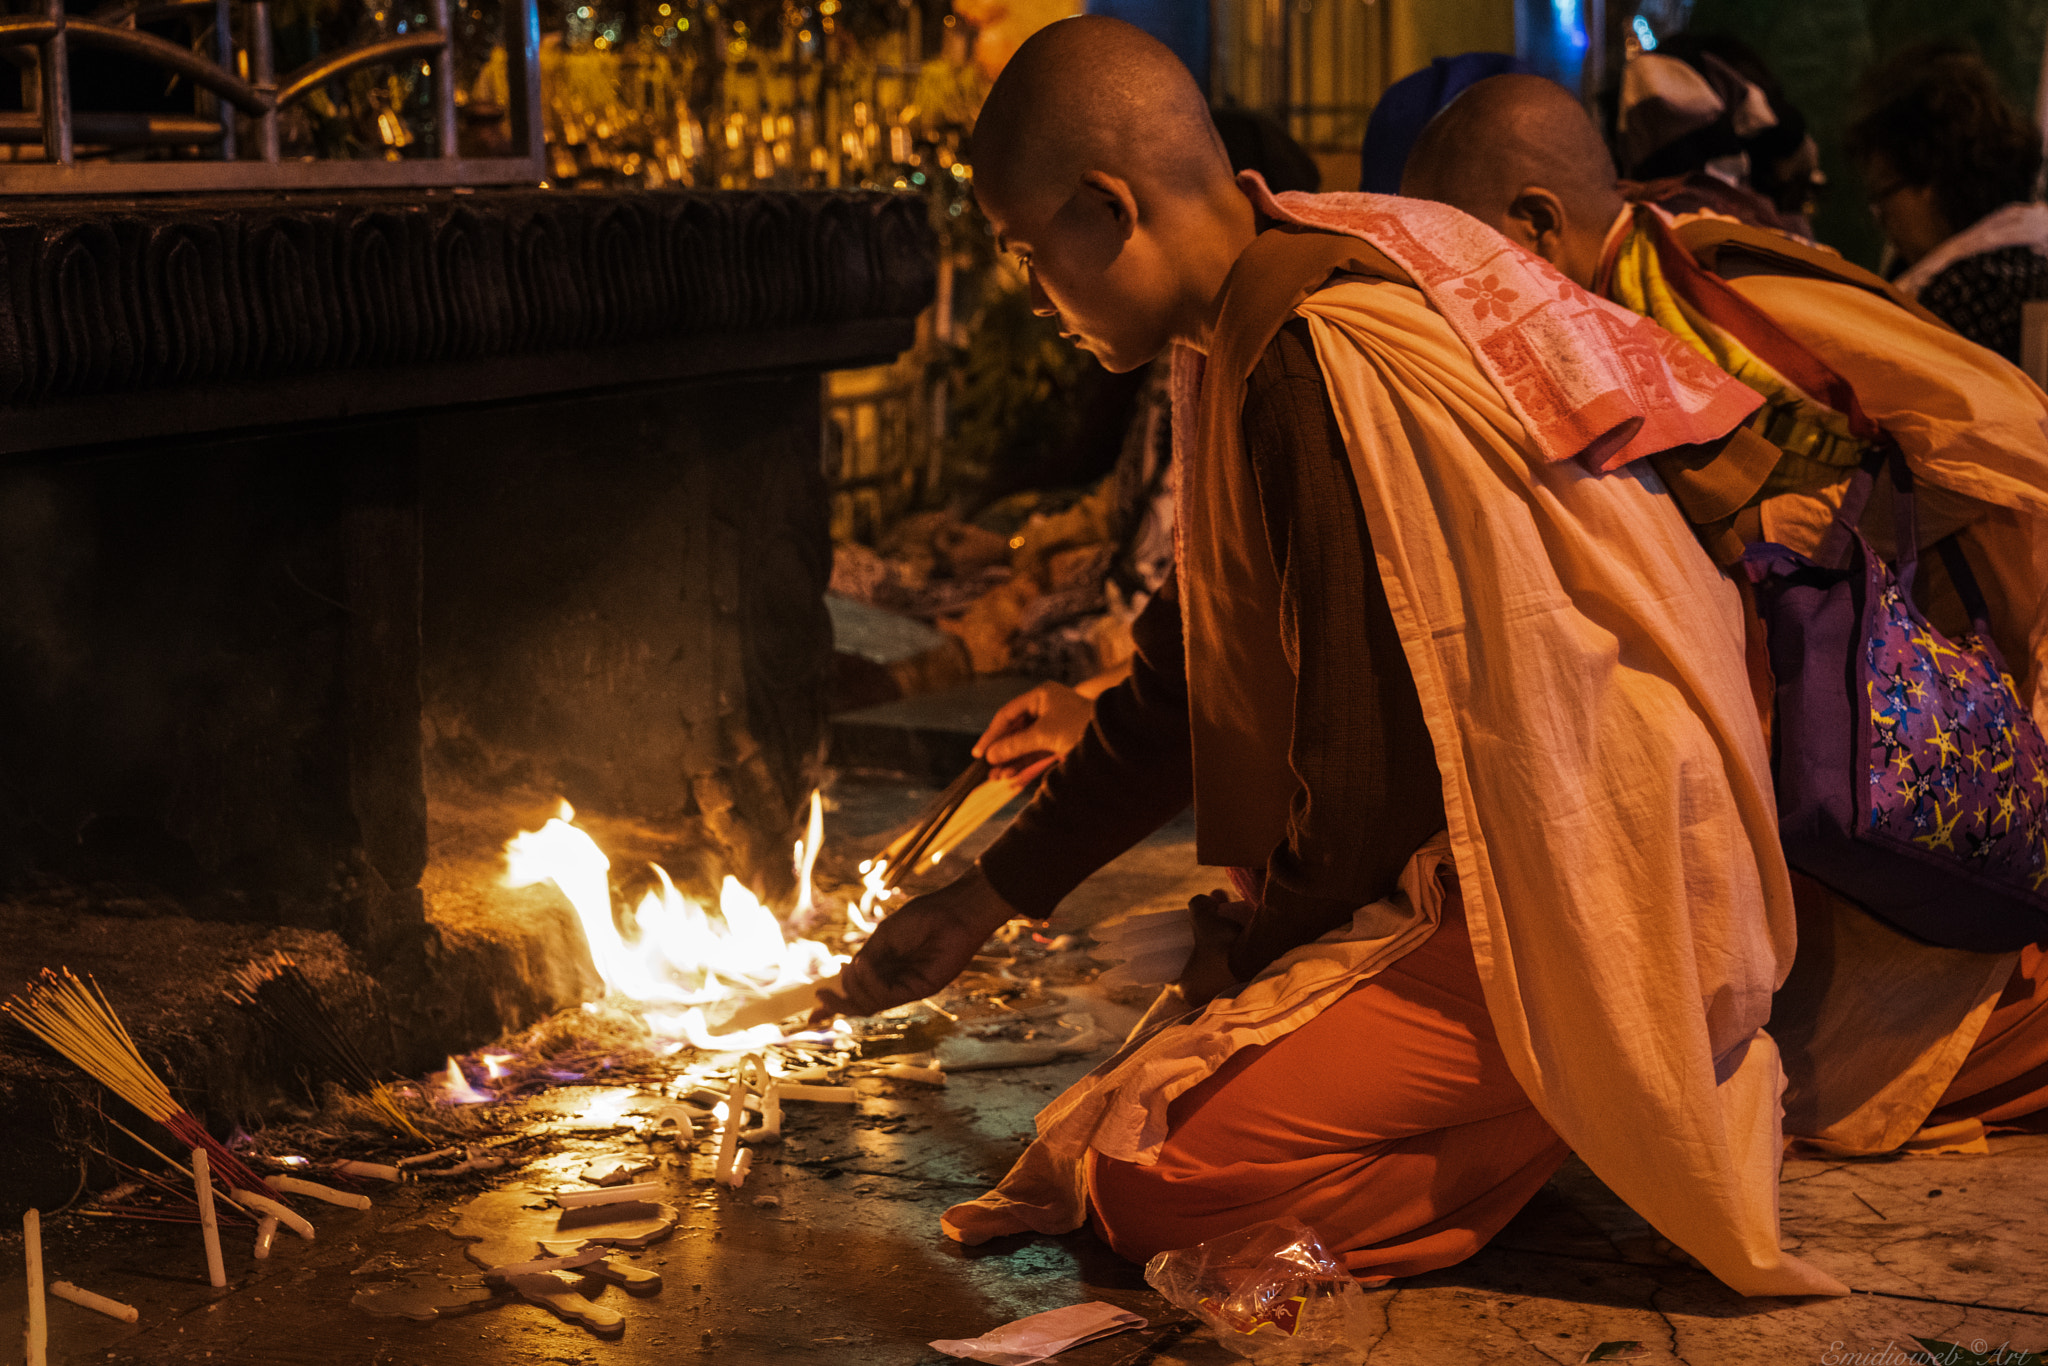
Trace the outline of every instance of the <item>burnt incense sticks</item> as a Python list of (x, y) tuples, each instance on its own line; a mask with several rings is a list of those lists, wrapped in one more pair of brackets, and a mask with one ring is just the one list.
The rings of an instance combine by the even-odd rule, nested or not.
[(278, 951), (238, 969), (227, 992), (230, 999), (252, 1010), (280, 1035), (299, 1048), (331, 1080), (350, 1091), (366, 1097), (381, 1117), (400, 1133), (426, 1142), (426, 1137), (392, 1096), (388, 1084), (380, 1079), (294, 959)]

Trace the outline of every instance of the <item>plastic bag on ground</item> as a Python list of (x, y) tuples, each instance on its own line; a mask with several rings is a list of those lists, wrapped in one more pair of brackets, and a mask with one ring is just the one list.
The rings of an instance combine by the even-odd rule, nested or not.
[(1351, 1273), (1326, 1251), (1314, 1230), (1296, 1219), (1261, 1222), (1192, 1247), (1161, 1253), (1149, 1261), (1144, 1276), (1151, 1286), (1174, 1305), (1205, 1320), (1225, 1347), (1264, 1366), (1361, 1362), (1375, 1323), (1365, 1293)]

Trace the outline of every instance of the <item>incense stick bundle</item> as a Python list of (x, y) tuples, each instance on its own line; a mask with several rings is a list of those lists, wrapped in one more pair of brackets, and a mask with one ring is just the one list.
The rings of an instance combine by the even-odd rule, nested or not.
[[(933, 835), (918, 860), (929, 867), (994, 817), (1016, 796), (1028, 786), (1008, 777), (991, 776), (975, 787)], [(916, 865), (905, 861), (901, 866), (905, 877), (917, 871)], [(885, 851), (884, 859), (894, 858), (891, 853)]]
[(164, 1082), (152, 1071), (95, 981), (82, 981), (67, 969), (60, 975), (47, 969), (26, 994), (0, 1002), (0, 1008), (58, 1053), (88, 1073), (176, 1137), (182, 1146), (206, 1151), (217, 1174), (235, 1189), (264, 1191), (260, 1177), (207, 1131), (202, 1123), (175, 1101)]
[(922, 813), (916, 825), (888, 847), (877, 859), (883, 866), (882, 885), (892, 890), (913, 871), (933, 846), (935, 839), (977, 789), (983, 786), (989, 775), (991, 766), (985, 759), (975, 759)]
[(386, 1082), (382, 1082), (291, 956), (278, 951), (237, 971), (228, 998), (252, 1009), (276, 1031), (297, 1046), (337, 1084), (368, 1099), (375, 1111), (401, 1133), (425, 1141), (426, 1137), (397, 1102)]

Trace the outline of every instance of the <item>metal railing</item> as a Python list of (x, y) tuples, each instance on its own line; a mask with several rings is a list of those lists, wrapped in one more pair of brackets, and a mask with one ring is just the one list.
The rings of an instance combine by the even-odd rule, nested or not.
[[(0, 18), (0, 57), (22, 67), (23, 111), (0, 111), (0, 144), (41, 147), (42, 159), (0, 161), (0, 194), (112, 194), (219, 190), (472, 185), (538, 182), (544, 173), (537, 0), (508, 4), (503, 38), (510, 95), (511, 155), (464, 158), (459, 147), (455, 42), (449, 0), (428, 0), (435, 27), (332, 52), (280, 77), (273, 72), (273, 39), (269, 0), (119, 0), (83, 18), (66, 14), (63, 0), (41, 0), (37, 12)], [(436, 155), (392, 160), (282, 157), (279, 123), (282, 112), (336, 80), (362, 69), (412, 60), (422, 61), (431, 81)], [(73, 106), (70, 77), (73, 48), (113, 52), (189, 81), (196, 94), (192, 115), (85, 111)], [(190, 21), (193, 41), (185, 47), (139, 27), (179, 19)], [(138, 148), (190, 148), (200, 156), (164, 160), (112, 159)], [(245, 155), (238, 142), (238, 118), (247, 120), (255, 146)]]

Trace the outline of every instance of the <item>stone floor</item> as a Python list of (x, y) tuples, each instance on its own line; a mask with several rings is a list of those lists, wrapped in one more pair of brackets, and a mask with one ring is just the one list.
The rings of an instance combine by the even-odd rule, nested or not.
[[(643, 1366), (680, 1361), (881, 1366), (943, 1363), (930, 1339), (973, 1337), (1021, 1315), (1095, 1299), (1136, 1310), (1149, 1326), (1063, 1354), (1070, 1366), (1200, 1366), (1237, 1360), (1086, 1233), (962, 1248), (938, 1235), (937, 1216), (948, 1204), (986, 1189), (1022, 1147), (1037, 1107), (1091, 1064), (1082, 1058), (1030, 1069), (956, 1074), (943, 1089), (864, 1078), (858, 1110), (792, 1103), (785, 1143), (765, 1150), (742, 1192), (714, 1187), (706, 1143), (659, 1172), (684, 1216), (674, 1235), (635, 1255), (665, 1283), (651, 1296), (606, 1289), (599, 1301), (624, 1315), (623, 1334), (604, 1340), (521, 1301), (430, 1322), (373, 1316), (352, 1304), (364, 1289), (476, 1275), (451, 1229), (454, 1207), (488, 1188), (544, 1190), (623, 1139), (607, 1130), (601, 1088), (569, 1088), (548, 1101), (563, 1132), (551, 1156), (456, 1193), (422, 1182), (387, 1189), (370, 1211), (322, 1210), (317, 1242), (282, 1238), (270, 1261), (251, 1260), (243, 1232), (230, 1238), (228, 1289), (207, 1288), (196, 1230), (56, 1216), (45, 1228), (47, 1272), (138, 1306), (141, 1322), (130, 1327), (54, 1300), (49, 1305), (52, 1364), (125, 1366), (416, 1366)], [(1368, 1294), (1371, 1330), (1356, 1344), (1373, 1366), (1579, 1362), (1605, 1343), (1612, 1359), (1736, 1366), (1764, 1363), (1903, 1363), (1923, 1338), (1991, 1352), (2048, 1349), (2048, 1137), (1993, 1138), (1991, 1156), (1787, 1162), (1783, 1205), (1787, 1240), (1855, 1290), (1846, 1300), (1746, 1301), (1659, 1253), (1654, 1235), (1580, 1166), (1567, 1167), (1485, 1252), (1460, 1266)], [(1062, 912), (1076, 926), (1117, 910), (1172, 904), (1213, 881), (1193, 869), (1189, 829), (1175, 825), (1096, 878)], [(0, 1362), (22, 1360), (19, 1234), (0, 1241)], [(920, 792), (841, 788), (840, 829), (884, 829)], [(1111, 1029), (1129, 1020), (1099, 998), (1092, 1005)]]

